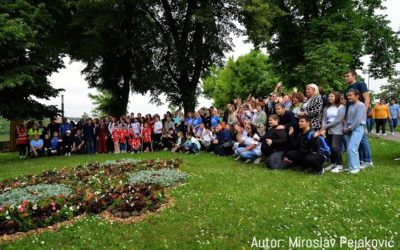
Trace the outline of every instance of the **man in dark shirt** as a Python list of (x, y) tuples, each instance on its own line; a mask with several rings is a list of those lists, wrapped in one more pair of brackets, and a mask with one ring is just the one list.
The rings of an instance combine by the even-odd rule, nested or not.
[[(324, 156), (319, 153), (320, 144), (318, 138), (321, 132), (317, 131), (312, 131), (310, 126), (311, 118), (306, 116), (301, 116), (299, 119), (299, 127), (301, 131), (297, 138), (294, 135), (294, 129), (292, 128), (290, 129), (289, 136), (291, 143), (295, 149), (288, 152), (284, 154), (284, 161), (291, 162), (305, 170), (310, 167), (315, 173), (320, 175), (324, 173), (324, 169), (322, 167), (325, 160)], [(309, 133), (313, 133), (310, 138)]]
[(278, 103), (276, 104), (275, 105), (275, 112), (279, 117), (279, 125), (281, 125), (276, 128), (279, 129), (286, 129), (288, 132), (290, 128), (291, 127), (295, 128), (297, 126), (296, 121), (295, 115), (293, 112), (285, 110), (285, 108), (282, 103)]
[[(347, 94), (350, 89), (354, 89), (359, 91), (360, 95), (360, 101), (364, 103), (365, 107), (366, 114), (371, 105), (370, 104), (370, 100), (368, 87), (366, 85), (363, 81), (357, 81), (357, 75), (355, 71), (353, 70), (349, 70), (345, 75), (345, 80), (348, 85), (344, 92), (344, 96), (346, 99), (346, 111), (350, 104), (350, 103), (347, 98)], [(360, 143), (360, 148), (362, 152), (362, 157), (361, 161), (363, 162), (361, 168), (363, 168), (373, 166), (370, 147), (368, 140), (365, 134), (364, 134), (362, 139)]]
[(56, 123), (54, 118), (50, 118), (50, 122), (47, 127), (47, 131), (45, 132), (49, 132), (48, 137), (51, 138), (52, 134), (53, 136), (55, 132), (60, 133), (60, 125), (57, 123)]
[(85, 147), (85, 141), (82, 135), (82, 133), (80, 129), (79, 128), (76, 132), (76, 134), (73, 141), (73, 152), (77, 153), (78, 154), (84, 154), (86, 152)]

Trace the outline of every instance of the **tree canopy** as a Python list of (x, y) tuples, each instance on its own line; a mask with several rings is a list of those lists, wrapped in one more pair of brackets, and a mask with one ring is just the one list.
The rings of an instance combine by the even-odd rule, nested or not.
[[(247, 29), (247, 34), (257, 47), (266, 47), (271, 61), (284, 82), (291, 86), (300, 86), (311, 82), (320, 84), (327, 88), (341, 89), (343, 82), (342, 78), (345, 70), (350, 69), (361, 69), (363, 65), (361, 58), (365, 56), (370, 56), (372, 62), (368, 65), (371, 76), (375, 78), (389, 77), (394, 74), (396, 64), (400, 58), (399, 47), (400, 43), (398, 34), (389, 27), (389, 22), (384, 15), (377, 14), (377, 10), (383, 9), (381, 0), (372, 1), (366, 0), (357, 1), (351, 0), (246, 0), (245, 9), (243, 22)], [(271, 19), (270, 9), (279, 9)], [(254, 25), (259, 22), (266, 25)]]
[(203, 86), (205, 95), (214, 100), (214, 105), (218, 107), (223, 107), (234, 99), (238, 97), (245, 99), (250, 95), (257, 97), (263, 97), (274, 90), (275, 85), (279, 80), (278, 76), (274, 73), (272, 64), (270, 62), (267, 56), (258, 50), (254, 50), (248, 54), (238, 57), (237, 60), (229, 59), (224, 67), (213, 67), (209, 76), (203, 79)]
[(52, 116), (56, 115), (58, 111), (55, 106), (46, 106), (40, 103), (39, 99), (46, 99), (57, 96), (60, 90), (52, 87), (47, 78), (52, 73), (62, 67), (61, 52), (53, 35), (55, 27), (55, 22), (44, 4), (37, 4), (36, 1), (26, 1), (19, 0), (15, 1), (1, 1), (0, 8), (0, 115), (8, 119), (12, 119), (41, 118), (45, 116)]

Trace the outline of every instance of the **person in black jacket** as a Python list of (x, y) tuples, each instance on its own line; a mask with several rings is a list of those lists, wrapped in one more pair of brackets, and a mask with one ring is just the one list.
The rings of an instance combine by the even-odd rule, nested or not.
[(277, 128), (279, 124), (279, 119), (278, 115), (274, 114), (271, 114), (268, 119), (269, 128), (268, 130), (262, 138), (261, 140), (262, 144), (261, 151), (262, 149), (263, 156), (267, 157), (276, 152), (281, 151), (283, 152), (287, 145), (288, 139), (287, 133), (285, 130), (281, 129), (277, 129)]
[(295, 128), (297, 127), (295, 115), (293, 112), (285, 110), (285, 107), (280, 103), (276, 104), (275, 105), (275, 112), (279, 117), (279, 125), (281, 125), (276, 128), (280, 129), (284, 129), (288, 132), (290, 128), (291, 127)]
[(66, 132), (67, 133), (62, 136), (62, 146), (63, 152), (65, 155), (66, 156), (71, 156), (72, 146), (73, 146), (74, 138), (71, 134), (71, 130), (67, 130)]
[[(284, 161), (291, 163), (299, 167), (304, 170), (311, 168), (315, 173), (320, 175), (324, 173), (323, 166), (325, 159), (319, 152), (320, 144), (318, 138), (320, 135), (319, 131), (314, 132), (310, 126), (311, 122), (311, 118), (307, 116), (300, 116), (299, 121), (299, 127), (301, 131), (297, 138), (294, 137), (294, 129), (290, 127), (289, 134), (290, 142), (296, 149), (288, 152), (284, 154)], [(313, 135), (309, 137), (309, 133), (313, 133)]]

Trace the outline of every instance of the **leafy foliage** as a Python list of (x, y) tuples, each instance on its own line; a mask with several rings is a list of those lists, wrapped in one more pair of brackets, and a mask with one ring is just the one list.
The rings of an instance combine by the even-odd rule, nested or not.
[[(400, 97), (400, 79), (399, 75), (397, 75), (388, 79), (388, 84), (386, 85), (381, 86), (381, 91), (378, 98), (382, 97), (391, 98), (391, 97), (398, 98)], [(397, 101), (399, 101), (398, 99)]]
[(24, 119), (28, 117), (38, 118), (55, 115), (58, 111), (55, 106), (45, 106), (37, 100), (58, 96), (60, 89), (54, 89), (48, 81), (47, 76), (62, 66), (59, 48), (55, 45), (53, 33), (54, 31), (54, 21), (48, 10), (44, 4), (28, 1), (16, 0), (18, 1), (1, 1), (0, 8), (0, 115), (9, 119)]
[(210, 75), (203, 80), (203, 84), (204, 92), (208, 97), (213, 98), (215, 106), (219, 107), (223, 107), (237, 97), (244, 99), (250, 94), (257, 97), (263, 97), (272, 91), (276, 83), (279, 79), (274, 72), (273, 67), (266, 55), (257, 50), (254, 50), (246, 55), (239, 57), (235, 62), (231, 57), (227, 62), (225, 66), (220, 68), (212, 68)]
[[(327, 89), (339, 89), (343, 87), (343, 74), (346, 69), (362, 69), (361, 57), (367, 55), (372, 58), (369, 67), (372, 77), (376, 78), (389, 77), (394, 74), (396, 64), (400, 59), (400, 42), (398, 34), (389, 27), (389, 22), (385, 16), (379, 14), (375, 11), (383, 8), (381, 0), (373, 1), (358, 1), (348, 0), (332, 1), (312, 0), (308, 1), (292, 0), (287, 1), (279, 0), (249, 0), (245, 3), (243, 24), (247, 27), (247, 35), (257, 46), (266, 47), (270, 55), (270, 59), (276, 70), (282, 77), (286, 85), (299, 87), (312, 82), (323, 85)], [(270, 23), (270, 10), (276, 8), (280, 10)], [(269, 25), (258, 26), (253, 24), (262, 21), (264, 15), (267, 20), (261, 22)]]
[(107, 210), (116, 216), (125, 217), (139, 214), (146, 210), (153, 211), (157, 210), (165, 198), (163, 186), (146, 183), (130, 183), (130, 173), (146, 170), (158, 171), (165, 168), (171, 170), (179, 166), (180, 160), (147, 160), (128, 159), (112, 162), (106, 164), (92, 163), (70, 169), (51, 170), (35, 175), (20, 177), (6, 180), (0, 183), (0, 188), (4, 193), (0, 195), (0, 234), (6, 233), (11, 234), (19, 231), (23, 231), (51, 225), (57, 222), (66, 220), (83, 213), (98, 213)]
[(35, 203), (39, 202), (42, 199), (49, 197), (56, 197), (60, 195), (68, 196), (71, 192), (71, 189), (64, 185), (60, 184), (37, 184), (39, 185), (29, 186), (8, 191), (4, 193), (0, 194), (0, 206), (4, 206), (5, 204), (12, 205), (17, 205), (21, 204), (24, 200)]
[(134, 185), (139, 184), (151, 184), (160, 185), (166, 187), (171, 186), (178, 182), (185, 180), (187, 178), (187, 174), (176, 171), (178, 170), (170, 169), (163, 169), (159, 170), (144, 170), (130, 175), (129, 182), (130, 183)]

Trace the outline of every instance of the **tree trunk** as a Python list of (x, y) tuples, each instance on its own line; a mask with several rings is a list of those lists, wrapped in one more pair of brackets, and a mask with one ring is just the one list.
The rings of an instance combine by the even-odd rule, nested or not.
[(188, 84), (182, 85), (186, 87), (181, 88), (181, 98), (185, 114), (188, 112), (194, 112), (196, 107), (197, 102), (197, 98), (196, 93), (197, 86), (190, 86), (189, 82)]
[(9, 148), (10, 152), (12, 152), (16, 151), (17, 147), (16, 146), (16, 126), (18, 125), (19, 121), (17, 120), (11, 120), (10, 122), (10, 126), (9, 133), (10, 131), (9, 137), (10, 139), (9, 144)]

